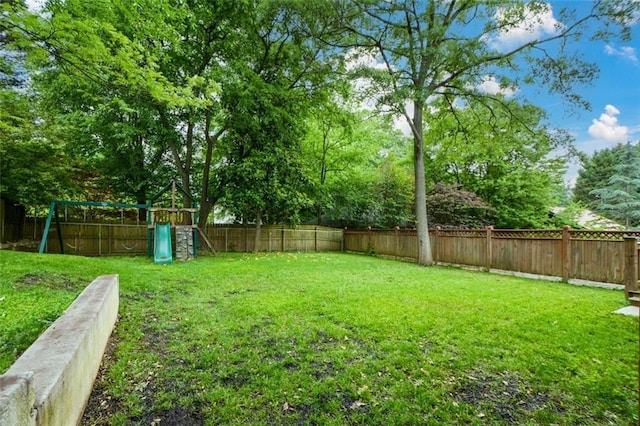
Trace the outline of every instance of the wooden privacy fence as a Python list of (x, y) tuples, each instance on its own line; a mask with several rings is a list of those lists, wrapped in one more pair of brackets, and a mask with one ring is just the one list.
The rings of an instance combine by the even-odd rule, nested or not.
[[(112, 255), (147, 255), (147, 225), (98, 223), (68, 223), (62, 222), (61, 229), (65, 253), (91, 256)], [(283, 226), (265, 225), (261, 227), (258, 251), (292, 251), (303, 252), (326, 251), (342, 251), (343, 230), (330, 227), (312, 226), (287, 227)], [(215, 225), (208, 228), (206, 233), (215, 251), (226, 252), (248, 252), (254, 250), (256, 226)], [(59, 253), (60, 249), (55, 227), (51, 228), (46, 250), (49, 253)], [(174, 240), (172, 246), (175, 247), (175, 235)]]
[[(90, 256), (115, 255), (147, 255), (147, 225), (135, 225), (100, 223), (60, 223), (65, 254), (72, 254)], [(56, 235), (57, 229), (52, 225), (45, 252), (50, 253), (61, 253), (60, 244)]]
[[(429, 233), (434, 260), (438, 263), (472, 266), (490, 270), (500, 270), (539, 275), (558, 277), (565, 281), (572, 279), (637, 286), (639, 268), (632, 269), (630, 265), (639, 263), (636, 239), (640, 237), (640, 231), (597, 231), (571, 230), (568, 226), (560, 230), (498, 230), (490, 227), (484, 230), (445, 230), (437, 228)], [(406, 259), (417, 259), (417, 238), (415, 230), (345, 230), (345, 251), (366, 252)], [(635, 283), (632, 277), (635, 269)]]
[[(343, 242), (343, 229), (309, 225), (303, 225), (296, 227), (287, 227), (280, 225), (262, 225), (260, 234), (258, 251), (294, 251), (301, 252), (334, 251), (341, 251)], [(242, 226), (216, 225), (207, 227), (206, 232), (216, 251), (227, 252), (247, 252), (254, 251), (256, 226)]]
[[(555, 277), (566, 281), (573, 279), (626, 285), (628, 290), (636, 290), (638, 286), (640, 263), (640, 247), (636, 239), (640, 238), (640, 231), (596, 231), (572, 230), (567, 227), (561, 230), (452, 230), (435, 229), (430, 232), (434, 260), (439, 263), (471, 266), (491, 270), (500, 270)], [(265, 225), (261, 227), (258, 251), (294, 251), (298, 252), (345, 251), (372, 253), (406, 259), (417, 259), (417, 239), (415, 230), (347, 230), (309, 225), (294, 227), (278, 225)], [(94, 256), (107, 255), (147, 255), (147, 224), (75, 223), (61, 222), (65, 253)], [(216, 252), (254, 252), (256, 226), (228, 225), (210, 225), (206, 232)], [(36, 239), (42, 237), (42, 223), (34, 221), (25, 227), (25, 235), (33, 236), (34, 243), (11, 247), (20, 250), (38, 251)], [(52, 226), (46, 252), (60, 253), (59, 241), (55, 236), (57, 229)]]

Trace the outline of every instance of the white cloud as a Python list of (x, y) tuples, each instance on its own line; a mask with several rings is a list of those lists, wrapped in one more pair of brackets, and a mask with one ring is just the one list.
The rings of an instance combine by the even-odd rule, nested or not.
[(44, 0), (26, 0), (26, 4), (28, 8), (31, 12), (37, 13), (41, 11), (43, 9), (44, 5)]
[[(375, 54), (369, 50), (363, 49), (351, 49), (345, 56), (345, 67), (348, 72), (355, 72), (367, 68), (382, 71), (386, 70), (386, 65), (380, 56)], [(374, 110), (379, 107), (380, 98), (386, 93), (381, 88), (374, 85), (373, 80), (367, 77), (353, 78), (351, 83), (355, 93), (356, 97), (360, 99), (360, 107), (369, 110)]]
[(369, 50), (362, 48), (357, 48), (349, 51), (345, 56), (345, 64), (347, 71), (353, 71), (359, 68), (365, 67), (380, 70), (386, 70), (386, 66), (381, 56), (373, 53)]
[(492, 95), (501, 94), (508, 98), (512, 96), (517, 92), (517, 88), (512, 86), (502, 87), (495, 77), (490, 75), (486, 75), (488, 76), (483, 77), (482, 82), (478, 87), (480, 91)]
[(636, 63), (638, 62), (638, 58), (635, 47), (625, 46), (618, 48), (609, 44), (606, 44), (604, 50), (607, 55), (613, 56), (617, 56), (630, 61)]
[(607, 105), (605, 108), (605, 112), (597, 119), (593, 119), (588, 131), (591, 136), (597, 139), (613, 144), (626, 142), (629, 134), (629, 127), (618, 125), (617, 115), (621, 113), (614, 105)]
[(488, 40), (490, 46), (500, 51), (507, 51), (532, 41), (538, 40), (543, 37), (555, 34), (561, 29), (563, 25), (555, 19), (552, 8), (550, 4), (546, 4), (541, 8), (533, 10), (529, 5), (524, 5), (524, 17), (513, 8), (499, 8), (494, 17), (496, 21), (500, 24), (501, 29), (496, 35)]
[[(403, 135), (410, 138), (413, 134), (413, 132), (410, 125), (405, 117), (401, 115), (395, 115), (393, 118), (393, 125), (395, 129), (400, 130)], [(414, 103), (408, 100), (405, 104), (405, 109), (408, 115), (412, 118), (414, 111)]]

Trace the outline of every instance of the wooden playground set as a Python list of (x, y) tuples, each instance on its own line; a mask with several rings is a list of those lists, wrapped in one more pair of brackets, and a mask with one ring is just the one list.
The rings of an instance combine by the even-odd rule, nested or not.
[[(122, 208), (145, 209), (147, 218), (147, 257), (153, 256), (155, 263), (162, 264), (170, 263), (175, 259), (185, 261), (197, 257), (197, 249), (200, 238), (214, 255), (216, 253), (207, 236), (198, 226), (198, 205), (196, 200), (184, 187), (173, 179), (169, 184), (149, 199), (148, 204), (112, 203), (108, 202), (55, 200), (51, 202), (45, 225), (42, 239), (39, 246), (39, 252), (44, 254), (51, 225), (55, 219), (58, 240), (61, 254), (64, 254), (64, 248), (63, 235), (61, 231), (60, 208), (66, 206), (85, 207)], [(177, 197), (178, 193), (187, 198), (193, 207), (177, 207)], [(170, 206), (160, 206), (159, 200), (171, 190)]]

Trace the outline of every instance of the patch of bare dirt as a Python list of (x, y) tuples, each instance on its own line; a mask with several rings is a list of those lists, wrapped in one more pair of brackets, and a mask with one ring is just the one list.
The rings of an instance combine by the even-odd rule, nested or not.
[[(144, 414), (127, 419), (127, 424), (159, 426), (198, 426), (204, 424), (204, 418), (198, 409), (178, 407), (156, 411), (153, 407), (156, 394), (164, 389), (176, 389), (180, 387), (180, 383), (174, 383), (164, 380), (160, 380), (156, 373), (152, 371), (136, 385), (136, 391), (140, 391), (140, 398), (145, 404)], [(113, 333), (109, 340), (91, 393), (80, 424), (84, 426), (99, 426), (108, 425), (115, 414), (122, 411), (123, 407), (122, 401), (109, 395), (110, 381), (108, 375), (109, 371), (117, 361), (116, 352), (119, 343), (117, 333)], [(151, 327), (145, 327), (143, 340), (148, 350), (158, 354), (163, 358), (167, 356), (166, 340), (176, 331), (172, 329), (158, 330)]]
[(38, 271), (40, 272), (29, 273), (16, 280), (15, 284), (19, 286), (42, 286), (47, 288), (74, 291), (78, 290), (89, 284), (85, 279), (64, 274), (48, 273), (49, 272)]
[(174, 409), (165, 410), (150, 414), (141, 419), (140, 424), (144, 425), (159, 426), (197, 426), (204, 425), (204, 417), (199, 413), (195, 413), (185, 409), (179, 408), (172, 408)]
[(515, 372), (505, 371), (493, 374), (482, 371), (475, 371), (470, 373), (455, 385), (452, 395), (457, 400), (477, 407), (480, 411), (485, 410), (489, 413), (510, 423), (515, 423), (529, 416), (531, 413), (550, 405), (556, 408), (561, 405), (550, 395), (534, 390), (531, 384)]
[(102, 361), (88, 401), (84, 412), (80, 424), (84, 426), (88, 426), (107, 425), (111, 416), (121, 410), (121, 402), (111, 397), (108, 393), (108, 380), (107, 373), (111, 367), (115, 362), (115, 351), (118, 345), (117, 339), (112, 335), (108, 341)]

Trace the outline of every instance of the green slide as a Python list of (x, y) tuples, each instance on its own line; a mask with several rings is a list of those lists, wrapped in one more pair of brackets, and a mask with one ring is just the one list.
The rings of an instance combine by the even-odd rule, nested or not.
[(154, 229), (154, 263), (163, 264), (167, 264), (172, 262), (171, 228), (171, 224), (160, 224), (156, 223)]

